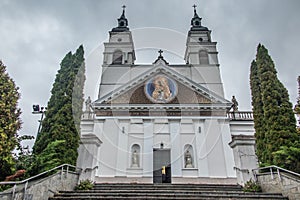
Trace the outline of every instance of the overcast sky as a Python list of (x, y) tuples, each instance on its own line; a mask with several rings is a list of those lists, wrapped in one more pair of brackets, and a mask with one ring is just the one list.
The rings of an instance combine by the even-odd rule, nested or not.
[[(20, 89), (21, 99), (19, 104), (22, 110), (23, 127), (20, 134), (36, 135), (39, 116), (31, 113), (33, 104), (47, 105), (53, 83), (62, 58), (70, 51), (74, 52), (80, 44), (84, 44), (87, 71), (86, 96), (90, 95), (94, 101), (97, 95), (102, 59), (103, 42), (107, 41), (109, 31), (116, 26), (122, 10), (121, 5), (126, 4), (126, 16), (129, 21), (129, 26), (133, 33), (133, 37), (137, 51), (137, 63), (152, 63), (157, 57), (157, 49), (161, 48), (167, 51), (165, 57), (170, 64), (183, 63), (186, 36), (190, 26), (190, 21), (193, 16), (193, 4), (198, 5), (197, 10), (202, 19), (202, 24), (212, 30), (212, 40), (217, 42), (221, 74), (225, 90), (225, 96), (229, 101), (234, 94), (239, 102), (240, 110), (251, 110), (251, 99), (249, 85), (249, 70), (251, 61), (255, 58), (257, 43), (264, 43), (275, 63), (279, 78), (288, 89), (291, 101), (295, 104), (297, 96), (297, 77), (300, 73), (299, 63), (300, 51), (300, 0), (294, 0), (225, 0), (153, 0), (149, 1), (143, 0), (115, 0), (111, 1), (99, 0), (50, 0), (44, 1), (34, 0), (0, 0), (0, 58), (7, 67), (8, 74), (13, 78)], [(153, 42), (153, 46), (146, 45), (146, 41), (149, 36)], [(164, 46), (165, 39), (169, 41), (168, 46)], [(177, 44), (176, 48), (170, 44)], [(168, 33), (173, 37), (167, 37)]]

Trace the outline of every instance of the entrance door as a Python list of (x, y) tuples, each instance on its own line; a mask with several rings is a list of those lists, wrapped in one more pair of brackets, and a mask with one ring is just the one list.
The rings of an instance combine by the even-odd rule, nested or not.
[(170, 150), (166, 149), (153, 149), (153, 183), (171, 183), (171, 169), (170, 154)]

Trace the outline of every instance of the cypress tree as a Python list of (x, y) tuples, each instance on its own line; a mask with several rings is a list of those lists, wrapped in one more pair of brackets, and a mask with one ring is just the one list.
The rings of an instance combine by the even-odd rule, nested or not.
[(13, 151), (18, 145), (18, 137), (17, 132), (21, 127), (21, 123), (20, 116), (21, 112), (18, 106), (18, 102), (20, 95), (16, 86), (14, 82), (9, 76), (6, 71), (6, 67), (0, 59), (0, 181), (4, 180), (6, 176), (10, 175), (14, 172), (15, 164), (15, 160), (13, 156)]
[(300, 77), (299, 75), (297, 80), (298, 82), (298, 95), (297, 102), (295, 108), (295, 112), (298, 114), (300, 114)]
[(258, 157), (261, 163), (265, 163), (266, 159), (267, 158), (264, 158), (265, 153), (264, 142), (265, 135), (264, 124), (264, 120), (263, 105), (261, 93), (260, 80), (258, 76), (257, 62), (254, 59), (251, 64), (250, 73), (250, 85), (252, 97), (252, 102), (254, 121), (255, 134), (256, 142), (256, 154)]
[[(40, 133), (38, 135), (33, 148), (33, 153), (35, 157), (35, 162), (33, 166), (31, 174), (35, 174), (65, 163), (75, 165), (78, 154), (77, 149), (79, 145), (79, 124), (82, 110), (83, 98), (83, 90), (85, 78), (84, 55), (83, 45), (81, 45), (73, 55), (70, 51), (64, 58), (61, 63), (61, 67), (56, 76), (56, 78), (51, 91), (52, 94), (48, 103), (47, 109)], [(47, 156), (44, 152), (53, 152), (53, 149), (59, 144), (63, 146), (61, 150), (55, 154), (51, 154), (51, 156)]]
[(282, 84), (277, 77), (277, 72), (273, 61), (268, 53), (268, 51), (264, 46), (259, 44), (257, 50), (256, 60), (252, 62), (250, 78), (252, 97), (252, 101), (256, 134), (257, 146), (257, 154), (262, 165), (270, 165), (272, 164), (281, 166), (291, 170), (295, 170), (289, 163), (278, 160), (278, 155), (287, 147), (292, 147), (297, 149), (298, 147), (299, 136), (296, 130), (296, 123), (291, 103), (289, 101), (289, 97), (287, 89)]

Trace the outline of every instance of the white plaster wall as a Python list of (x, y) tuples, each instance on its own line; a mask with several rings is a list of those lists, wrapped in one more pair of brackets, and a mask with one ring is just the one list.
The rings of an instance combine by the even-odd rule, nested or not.
[(99, 91), (99, 95), (98, 98), (102, 97), (115, 90), (124, 84), (106, 84), (108, 85), (101, 84), (100, 87)]
[[(208, 161), (208, 154), (206, 146), (206, 139), (208, 136), (207, 132), (205, 128), (204, 120), (194, 120), (194, 127), (196, 139), (195, 152), (196, 150), (196, 157), (198, 164), (198, 176), (201, 177), (207, 177), (209, 176)], [(199, 128), (200, 126), (200, 130)]]
[(142, 75), (147, 71), (153, 68), (153, 66), (151, 65), (134, 65), (136, 66), (131, 66), (130, 73), (130, 80), (132, 80)]
[(118, 151), (118, 141), (119, 131), (118, 120), (116, 119), (106, 119), (103, 128), (102, 139), (101, 137), (102, 142), (101, 149), (99, 157), (100, 163), (99, 171), (98, 171), (100, 176), (104, 176), (109, 177), (115, 176), (116, 172), (117, 161)]
[(132, 42), (132, 39), (131, 32), (110, 32), (110, 36), (109, 41), (111, 43), (119, 43), (118, 39), (120, 38), (123, 40), (121, 41), (122, 43), (127, 42)]
[(175, 66), (177, 67), (171, 67), (172, 69), (176, 71), (183, 76), (185, 76), (187, 78), (191, 79), (192, 75), (191, 67), (190, 65), (186, 65), (188, 66), (180, 67)]
[[(227, 177), (226, 170), (226, 166), (225, 162), (222, 137), (221, 128), (217, 120), (218, 119), (206, 119), (205, 122), (205, 130), (207, 131), (206, 146), (208, 156), (208, 160), (209, 176), (218, 178), (216, 177), (222, 178)], [(222, 155), (224, 156), (219, 156)]]
[(230, 124), (230, 131), (232, 135), (253, 135), (254, 137), (255, 131), (254, 126), (254, 122), (252, 121), (231, 121)]
[(143, 173), (144, 177), (152, 177), (153, 175), (153, 122), (150, 120), (144, 120), (144, 134), (145, 138), (144, 139), (143, 158)]
[(118, 66), (120, 67), (114, 66), (111, 66), (103, 68), (103, 72), (101, 82), (103, 84), (124, 84), (130, 81), (130, 67), (128, 66)]
[(130, 154), (130, 150), (128, 151), (130, 144), (128, 146), (128, 136), (129, 124), (129, 120), (118, 120), (119, 125), (118, 134), (118, 143), (116, 149), (117, 147), (116, 172), (116, 176), (126, 176), (127, 168), (129, 165), (128, 154)]
[(180, 139), (180, 121), (178, 120), (169, 120), (170, 133), (171, 147), (171, 171), (172, 177), (182, 177), (182, 164), (181, 162), (182, 158), (181, 149), (179, 148), (181, 144)]
[(105, 120), (94, 120), (94, 130), (93, 134), (95, 135), (102, 141), (103, 136), (104, 132), (103, 128)]
[(218, 122), (219, 122), (222, 134), (222, 138), (224, 155), (225, 160), (227, 177), (236, 177), (236, 173), (234, 169), (235, 164), (234, 159), (233, 151), (229, 144), (231, 140), (231, 135), (229, 125), (229, 121), (227, 120), (218, 120)]
[(219, 64), (218, 57), (218, 53), (217, 52), (213, 52), (208, 54), (209, 58), (209, 63), (212, 65), (218, 65)]
[[(172, 119), (163, 118), (150, 119), (134, 118), (136, 119), (124, 118), (122, 120), (116, 119), (96, 120), (94, 131), (100, 138), (102, 142), (100, 149), (100, 154), (98, 159), (100, 166), (97, 175), (101, 177), (152, 177), (153, 161), (153, 148), (160, 148), (160, 143), (164, 142), (164, 148), (171, 149), (172, 177), (179, 177), (186, 176), (195, 178), (200, 177), (222, 178), (235, 177), (233, 153), (232, 149), (228, 145), (231, 139), (230, 129), (228, 121), (213, 119), (190, 119), (192, 118)], [(194, 169), (183, 171), (184, 165), (184, 146), (188, 144), (193, 145), (193, 159)], [(133, 144), (138, 144), (141, 150), (140, 157), (140, 168), (132, 171), (130, 167), (131, 161), (131, 148)]]
[(221, 80), (220, 74), (219, 67), (215, 65), (210, 66), (208, 65), (193, 65), (192, 70), (191, 68), (192, 74), (192, 80), (198, 83), (222, 83)]
[(81, 134), (89, 134), (94, 132), (94, 121), (92, 120), (82, 120), (82, 121), (80, 125)]

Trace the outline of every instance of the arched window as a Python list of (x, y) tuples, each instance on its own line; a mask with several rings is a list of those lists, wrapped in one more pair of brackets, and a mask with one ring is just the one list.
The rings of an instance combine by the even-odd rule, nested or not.
[(202, 49), (199, 53), (199, 56), (200, 64), (209, 64), (208, 55), (207, 51), (203, 50)]
[(113, 55), (113, 60), (112, 64), (122, 64), (123, 55), (122, 51), (118, 50), (114, 52)]

